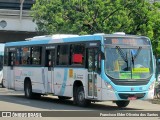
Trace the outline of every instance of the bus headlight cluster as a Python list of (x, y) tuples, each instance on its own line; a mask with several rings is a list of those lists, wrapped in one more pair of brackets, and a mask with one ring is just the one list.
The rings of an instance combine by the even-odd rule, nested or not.
[(152, 82), (149, 88), (149, 90), (153, 90), (154, 88), (155, 82)]
[(108, 83), (106, 82), (105, 84), (108, 90), (109, 90), (113, 91), (113, 87)]

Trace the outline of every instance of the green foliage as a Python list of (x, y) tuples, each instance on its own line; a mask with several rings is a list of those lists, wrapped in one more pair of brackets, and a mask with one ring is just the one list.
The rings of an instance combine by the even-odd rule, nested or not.
[(149, 37), (152, 41), (154, 51), (158, 50), (160, 53), (160, 49), (156, 49), (157, 46), (159, 46), (158, 42), (160, 38), (160, 11), (159, 13), (160, 4), (158, 3), (151, 4), (145, 0), (37, 0), (32, 9), (33, 11), (33, 17), (38, 26), (38, 30), (47, 34), (63, 33), (76, 34), (82, 34), (105, 33), (110, 33), (122, 31), (128, 34), (132, 34), (141, 35)]

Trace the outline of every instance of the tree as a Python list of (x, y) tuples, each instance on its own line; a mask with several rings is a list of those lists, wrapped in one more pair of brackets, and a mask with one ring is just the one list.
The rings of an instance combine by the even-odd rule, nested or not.
[[(112, 33), (122, 31), (128, 34), (132, 34), (148, 36), (152, 40), (153, 46), (157, 45), (155, 41), (160, 39), (159, 32), (160, 34), (160, 14), (158, 10), (160, 5), (157, 3), (151, 4), (145, 0), (89, 0), (36, 0), (36, 2), (33, 6), (32, 11), (33, 9), (33, 17), (38, 26), (38, 30), (47, 34), (63, 33), (76, 34), (82, 34), (105, 33)], [(156, 50), (154, 47), (154, 51)]]

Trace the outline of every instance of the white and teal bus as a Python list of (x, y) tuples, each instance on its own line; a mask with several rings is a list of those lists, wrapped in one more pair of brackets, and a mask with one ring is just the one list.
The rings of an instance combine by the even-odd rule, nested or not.
[(154, 62), (151, 43), (148, 37), (141, 36), (129, 35), (116, 33), (118, 34), (105, 34), (83, 35), (82, 36), (76, 35), (63, 35), (43, 36), (31, 38), (25, 41), (5, 43), (4, 68), (4, 83), (6, 88), (23, 91), (27, 98), (38, 98), (42, 95), (52, 95), (57, 96), (61, 99), (66, 99), (73, 98), (74, 103), (80, 106), (84, 106), (88, 105), (92, 102), (101, 101), (112, 101), (116, 103), (118, 107), (125, 107), (129, 104), (130, 100), (136, 100), (140, 99), (144, 100), (153, 98), (154, 94), (155, 73), (154, 66)]
[(4, 50), (4, 44), (2, 43), (0, 43), (0, 84), (3, 86), (1, 87), (5, 87), (3, 85), (3, 64)]

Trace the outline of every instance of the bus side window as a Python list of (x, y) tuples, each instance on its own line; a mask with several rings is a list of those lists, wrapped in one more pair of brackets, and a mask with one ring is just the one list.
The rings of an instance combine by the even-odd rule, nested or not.
[(71, 65), (83, 65), (84, 63), (84, 59), (85, 49), (85, 45), (83, 44), (72, 44), (71, 47)]
[(31, 50), (30, 47), (23, 47), (22, 50), (22, 55), (21, 53), (22, 57), (21, 55), (21, 61), (23, 65), (31, 64), (30, 63), (30, 54)]
[(60, 45), (59, 47), (58, 45), (57, 56), (57, 65), (68, 65), (69, 63), (69, 54), (68, 49), (69, 51), (69, 46), (67, 45)]
[(34, 47), (32, 47), (32, 56), (30, 62), (31, 60), (31, 64), (38, 65), (42, 64), (41, 63), (41, 50), (42, 48), (38, 46)]

